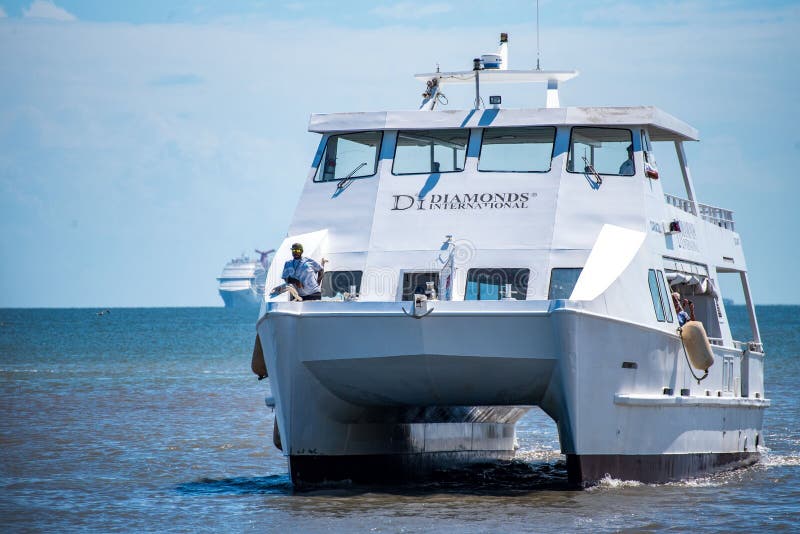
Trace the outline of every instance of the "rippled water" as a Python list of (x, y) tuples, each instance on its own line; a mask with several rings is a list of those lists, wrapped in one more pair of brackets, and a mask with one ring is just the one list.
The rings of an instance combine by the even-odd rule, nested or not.
[[(447, 474), (434, 483), (384, 487), (330, 486), (294, 493), (287, 474), (285, 458), (271, 445), (272, 413), (263, 403), (268, 387), (249, 372), (255, 315), (218, 309), (116, 309), (101, 317), (92, 310), (0, 310), (0, 526), (5, 531), (29, 530), (336, 531), (414, 532), (618, 530), (797, 530), (800, 526), (800, 408), (796, 385), (800, 382), (800, 307), (773, 307), (758, 309), (767, 355), (767, 395), (773, 400), (765, 421), (766, 446), (762, 463), (747, 469), (673, 484), (647, 485), (610, 479), (583, 492), (569, 489), (554, 424), (537, 409), (518, 424), (519, 459)], [(734, 306), (730, 316), (740, 339), (748, 338), (746, 310)]]

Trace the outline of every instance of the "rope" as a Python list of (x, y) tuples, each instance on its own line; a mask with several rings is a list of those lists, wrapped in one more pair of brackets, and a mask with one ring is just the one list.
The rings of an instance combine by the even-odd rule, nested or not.
[(680, 326), (678, 329), (679, 336), (682, 344), (683, 350), (688, 367), (694, 379), (697, 380), (698, 386), (701, 381), (708, 377), (708, 370), (706, 369), (703, 376), (698, 378), (695, 374), (688, 356), (682, 336), (682, 329)]

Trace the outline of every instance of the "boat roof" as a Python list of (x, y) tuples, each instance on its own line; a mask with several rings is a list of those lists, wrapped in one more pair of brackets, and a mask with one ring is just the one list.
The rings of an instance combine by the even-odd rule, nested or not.
[(654, 106), (637, 106), (633, 107), (578, 107), (519, 109), (450, 110), (430, 111), (394, 111), (311, 114), (308, 131), (324, 134), (359, 131), (378, 130), (435, 129), (518, 126), (604, 126), (647, 127), (652, 141), (697, 141), (699, 137), (698, 130)]
[[(480, 78), (482, 83), (526, 83), (547, 82), (553, 80), (560, 82), (568, 81), (579, 74), (578, 70), (564, 71), (542, 70), (516, 70), (494, 69), (480, 69)], [(474, 84), (475, 71), (461, 71), (457, 72), (436, 72), (413, 75), (418, 81), (425, 82), (433, 78), (439, 79), (441, 84)]]

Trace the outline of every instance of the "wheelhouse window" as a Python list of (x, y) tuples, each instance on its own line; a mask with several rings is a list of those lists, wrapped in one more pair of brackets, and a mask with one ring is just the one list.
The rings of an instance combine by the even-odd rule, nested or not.
[(556, 129), (552, 127), (526, 127), (522, 128), (508, 127), (490, 128), (484, 130), (478, 167), (478, 171), (509, 172), (546, 172), (550, 171)]
[(567, 168), (570, 173), (585, 173), (605, 175), (632, 176), (635, 174), (633, 155), (632, 132), (627, 129), (580, 127), (576, 127), (572, 130)]
[(582, 272), (582, 268), (555, 268), (551, 270), (551, 276), (548, 296), (548, 300), (569, 299), (573, 291), (579, 277)]
[(329, 271), (324, 273), (321, 288), (322, 298), (333, 298), (339, 295), (343, 295), (351, 292), (351, 286), (355, 286), (355, 292), (359, 294), (362, 278), (363, 271)]
[[(498, 300), (509, 297), (519, 300), (526, 300), (530, 269), (525, 268), (486, 268), (482, 269), (469, 269), (467, 275), (467, 282), (465, 296), (465, 300)], [(510, 288), (510, 294), (505, 294)]]
[(367, 177), (376, 175), (379, 149), (383, 133), (376, 131), (367, 131), (333, 135), (328, 138), (323, 155), (317, 170), (315, 181), (324, 182)]
[(411, 174), (425, 174), (463, 171), (469, 132), (463, 129), (444, 129), (442, 130), (411, 130), (398, 132), (397, 143), (392, 172), (396, 175)]
[(439, 272), (408, 272), (403, 274), (402, 301), (413, 301), (415, 294), (424, 294), (427, 286), (427, 282), (433, 282), (433, 287), (438, 289), (439, 283)]
[(665, 290), (659, 288), (656, 271), (651, 268), (648, 272), (648, 281), (652, 300), (655, 311), (656, 317), (659, 322), (665, 322), (665, 317), (664, 304), (661, 297), (661, 293)]

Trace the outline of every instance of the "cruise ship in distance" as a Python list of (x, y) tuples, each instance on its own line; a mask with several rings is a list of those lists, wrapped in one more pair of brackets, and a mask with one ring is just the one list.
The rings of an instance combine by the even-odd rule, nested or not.
[(218, 290), (226, 308), (258, 307), (263, 299), (266, 274), (271, 262), (271, 256), (275, 250), (262, 251), (254, 250), (259, 255), (259, 259), (252, 259), (243, 254), (241, 257), (230, 260), (225, 266), (221, 274), (217, 279), (219, 283)]

